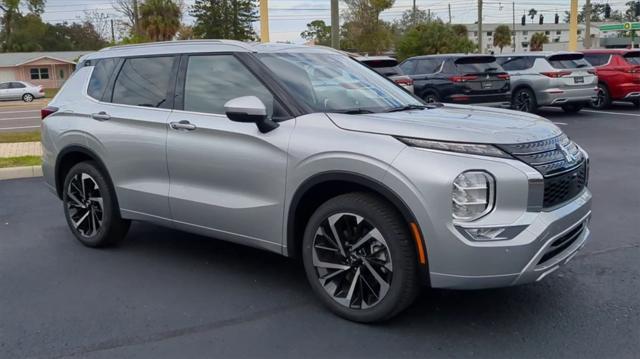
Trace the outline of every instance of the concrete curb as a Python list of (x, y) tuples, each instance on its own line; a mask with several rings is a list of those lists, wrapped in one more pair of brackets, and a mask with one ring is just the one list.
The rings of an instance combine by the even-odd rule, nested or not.
[(40, 177), (43, 175), (41, 166), (24, 166), (22, 167), (18, 167), (0, 168), (0, 180), (15, 179), (23, 178)]

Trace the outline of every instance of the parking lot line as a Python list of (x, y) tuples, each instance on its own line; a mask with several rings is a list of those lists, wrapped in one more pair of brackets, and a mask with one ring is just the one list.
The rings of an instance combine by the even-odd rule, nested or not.
[(554, 124), (563, 126), (567, 126), (568, 124), (564, 122), (558, 122), (552, 121)]
[(594, 113), (601, 114), (605, 114), (622, 115), (627, 116), (640, 117), (640, 114), (626, 113), (619, 112), (605, 111), (586, 110), (581, 110), (584, 112)]

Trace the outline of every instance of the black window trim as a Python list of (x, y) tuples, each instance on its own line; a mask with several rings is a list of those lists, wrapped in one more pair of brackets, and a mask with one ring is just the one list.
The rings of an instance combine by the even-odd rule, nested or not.
[[(267, 74), (269, 70), (249, 53), (229, 51), (220, 52), (198, 52), (181, 54), (177, 74), (173, 88), (173, 94), (174, 100), (173, 109), (181, 111), (184, 111), (184, 97), (186, 81), (186, 75), (189, 59), (190, 57), (201, 56), (233, 56), (273, 95), (275, 103), (284, 111), (285, 115), (272, 120), (282, 122), (305, 114), (297, 109), (297, 105), (284, 89), (281, 88), (274, 78)], [(220, 115), (224, 116), (224, 114), (216, 114), (205, 112), (197, 112), (210, 115)], [(282, 101), (286, 98), (289, 101)], [(288, 106), (292, 104), (295, 106)]]
[[(161, 109), (170, 110), (173, 108), (174, 100), (172, 86), (175, 80), (180, 54), (154, 54), (152, 55), (124, 56), (118, 57), (120, 61), (116, 66), (107, 87), (107, 90), (103, 96), (103, 102), (107, 102), (114, 105), (134, 106), (136, 107), (152, 109)], [(169, 57), (173, 58), (173, 61), (171, 69), (171, 73), (168, 86), (167, 85), (166, 101), (158, 107), (154, 107), (134, 105), (113, 102), (113, 95), (116, 81), (120, 74), (126, 60), (135, 59), (157, 58), (158, 57)]]

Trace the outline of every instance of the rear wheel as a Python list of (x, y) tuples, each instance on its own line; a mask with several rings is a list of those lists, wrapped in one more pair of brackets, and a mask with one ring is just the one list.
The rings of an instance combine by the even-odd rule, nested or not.
[(636, 100), (634, 100), (633, 103), (635, 107), (640, 108), (640, 99)]
[(434, 103), (439, 103), (440, 101), (439, 96), (436, 94), (431, 92), (424, 94), (423, 99), (424, 101), (429, 104)]
[(584, 106), (583, 104), (579, 104), (571, 103), (569, 104), (565, 104), (560, 107), (566, 112), (569, 113), (576, 113), (580, 111)]
[(512, 108), (516, 110), (529, 113), (533, 113), (537, 111), (537, 102), (534, 93), (530, 89), (526, 88), (519, 88), (512, 96)]
[(94, 162), (82, 162), (71, 168), (65, 179), (63, 190), (63, 200), (65, 215), (69, 227), (76, 238), (83, 244), (90, 247), (102, 247), (112, 245), (124, 238), (130, 226), (130, 221), (121, 219), (115, 196), (105, 176), (98, 168)]
[(599, 110), (608, 108), (611, 104), (611, 99), (609, 91), (607, 87), (603, 84), (598, 84), (597, 93), (595, 99), (591, 101), (591, 107)]
[(333, 198), (319, 207), (309, 220), (303, 239), (303, 260), (306, 273), (312, 288), (326, 306), (335, 313), (347, 319), (359, 322), (373, 322), (389, 319), (410, 305), (418, 294), (420, 288), (419, 275), (414, 244), (411, 238), (406, 224), (394, 208), (384, 200), (366, 193), (350, 193)]
[(34, 96), (32, 95), (33, 94), (27, 93), (22, 96), (22, 100), (25, 102), (32, 102), (34, 100)]

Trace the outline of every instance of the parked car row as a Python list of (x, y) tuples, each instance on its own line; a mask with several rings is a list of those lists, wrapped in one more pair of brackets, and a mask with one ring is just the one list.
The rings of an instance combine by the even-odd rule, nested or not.
[(355, 58), (404, 87), (428, 103), (443, 102), (466, 104), (503, 104), (524, 112), (536, 112), (540, 106), (557, 106), (568, 112), (577, 112), (587, 105), (600, 110), (608, 107), (612, 101), (629, 101), (640, 107), (640, 51), (624, 50), (593, 50), (582, 53), (576, 52), (537, 52), (496, 55), (478, 55), (456, 54), (418, 56), (407, 59), (399, 64), (392, 57), (361, 57)]

